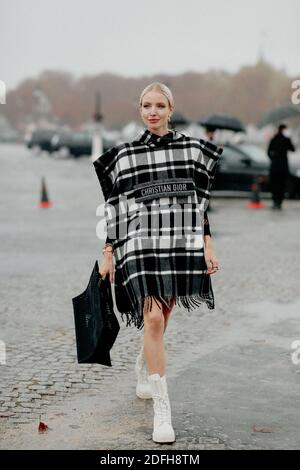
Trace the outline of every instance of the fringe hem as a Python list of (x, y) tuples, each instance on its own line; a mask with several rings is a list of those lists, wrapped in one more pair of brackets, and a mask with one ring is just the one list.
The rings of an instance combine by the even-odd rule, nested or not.
[(215, 309), (214, 298), (208, 295), (202, 294), (204, 295), (197, 295), (185, 296), (171, 296), (163, 297), (151, 295), (145, 297), (139, 300), (137, 305), (135, 309), (130, 311), (121, 313), (121, 318), (123, 322), (126, 320), (126, 327), (133, 325), (138, 329), (142, 329), (144, 325), (144, 315), (143, 317), (144, 307), (146, 307), (145, 312), (151, 311), (153, 303), (153, 299), (155, 301), (157, 306), (161, 309), (160, 302), (168, 308), (169, 308), (170, 300), (175, 297), (175, 303), (180, 307), (185, 309), (189, 312), (195, 309), (205, 302), (209, 310)]

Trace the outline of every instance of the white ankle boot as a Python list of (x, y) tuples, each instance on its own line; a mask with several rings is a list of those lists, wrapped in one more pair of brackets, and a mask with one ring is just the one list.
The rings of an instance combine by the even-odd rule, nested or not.
[(167, 388), (166, 376), (161, 377), (158, 373), (149, 375), (148, 379), (151, 387), (153, 402), (154, 417), (153, 424), (153, 431), (152, 438), (154, 442), (163, 443), (171, 443), (175, 441), (175, 434), (174, 430), (172, 426), (170, 401), (169, 400)]
[(146, 365), (144, 354), (144, 347), (142, 343), (140, 352), (136, 360), (135, 368), (136, 378), (137, 376), (136, 394), (139, 398), (144, 399), (148, 399), (152, 398), (151, 387), (148, 378), (149, 377)]

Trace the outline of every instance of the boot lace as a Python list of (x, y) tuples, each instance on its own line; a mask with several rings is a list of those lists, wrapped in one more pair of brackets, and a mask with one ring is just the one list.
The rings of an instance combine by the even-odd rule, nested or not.
[(154, 410), (157, 417), (159, 419), (161, 424), (166, 422), (170, 424), (171, 424), (170, 414), (170, 410), (168, 401), (167, 397), (159, 396), (155, 396), (154, 398), (153, 396), (154, 404)]

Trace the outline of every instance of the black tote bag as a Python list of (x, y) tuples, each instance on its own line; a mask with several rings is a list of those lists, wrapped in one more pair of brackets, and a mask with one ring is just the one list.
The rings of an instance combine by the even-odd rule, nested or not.
[(87, 288), (79, 295), (72, 299), (74, 315), (77, 353), (78, 363), (99, 363), (111, 367), (110, 351), (117, 337), (120, 327), (118, 320), (113, 309), (113, 302), (111, 284), (107, 276), (103, 279), (99, 273), (98, 261), (96, 261), (89, 280)]

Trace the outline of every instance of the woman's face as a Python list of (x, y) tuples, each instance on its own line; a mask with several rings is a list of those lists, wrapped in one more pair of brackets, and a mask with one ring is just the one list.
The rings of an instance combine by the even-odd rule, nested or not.
[(142, 103), (140, 109), (142, 119), (144, 123), (151, 132), (157, 133), (167, 131), (168, 127), (168, 118), (172, 111), (167, 98), (161, 93), (157, 91), (150, 91), (143, 96)]

